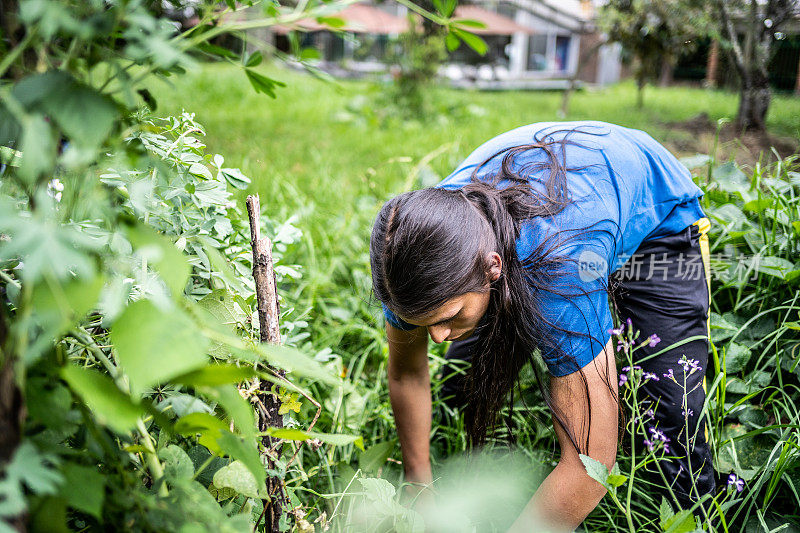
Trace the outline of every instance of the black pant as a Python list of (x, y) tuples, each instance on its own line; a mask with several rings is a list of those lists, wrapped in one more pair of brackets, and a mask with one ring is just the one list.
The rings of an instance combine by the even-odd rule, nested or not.
[[(696, 225), (691, 225), (682, 232), (643, 243), (629, 261), (610, 278), (613, 305), (621, 322), (631, 319), (634, 329), (640, 330), (639, 343), (654, 333), (662, 340), (653, 347), (645, 346), (634, 353), (634, 364), (657, 376), (643, 384), (639, 390), (639, 403), (652, 408), (652, 413), (645, 414), (646, 425), (659, 431), (637, 439), (637, 449), (659, 445), (654, 439), (667, 440), (668, 452), (664, 456), (677, 456), (673, 459), (658, 461), (664, 475), (682, 506), (687, 508), (702, 495), (714, 491), (715, 483), (711, 452), (707, 441), (705, 421), (700, 418), (706, 395), (704, 381), (708, 359), (708, 332), (709, 291), (700, 242), (700, 233)], [(452, 406), (461, 404), (464, 397), (464, 376), (445, 366), (444, 376), (453, 376), (444, 383), (441, 391), (444, 401)], [(453, 342), (446, 355), (447, 359), (471, 360), (475, 337)], [(694, 336), (704, 337), (684, 344), (648, 359), (652, 355), (675, 343)], [(619, 362), (620, 375), (629, 373), (622, 369), (629, 363)], [(655, 481), (663, 486), (660, 473)]]

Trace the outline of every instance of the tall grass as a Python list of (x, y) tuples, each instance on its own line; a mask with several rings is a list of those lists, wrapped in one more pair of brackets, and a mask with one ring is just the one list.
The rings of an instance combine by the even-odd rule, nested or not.
[[(559, 93), (482, 93), (439, 90), (437, 98), (453, 111), (424, 121), (379, 120), (370, 103), (377, 87), (359, 81), (331, 86), (307, 77), (292, 80), (291, 89), (274, 101), (255, 95), (224, 66), (207, 66), (169, 86), (156, 87), (163, 113), (176, 111), (177, 102), (187, 102), (207, 128), (209, 147), (238, 159), (271, 216), (279, 219), (294, 215), (304, 234), (302, 242), (286, 253), (286, 261), (302, 265), (302, 281), (282, 288), (288, 303), (307, 314), (307, 347), (318, 352), (318, 358), (355, 385), (353, 393), (327, 393), (310, 385), (325, 407), (321, 422), (327, 431), (360, 431), (368, 445), (366, 453), (350, 447), (303, 449), (289, 485), (296, 488), (293, 502), (313, 519), (322, 516), (343, 530), (356, 528), (357, 498), (383, 501), (385, 514), (368, 522), (377, 529), (413, 528), (417, 516), (399, 504), (393, 487), (360, 480), (378, 476), (395, 483), (400, 481), (400, 456), (385, 382), (386, 346), (381, 317), (369, 294), (368, 233), (380, 202), (409, 188), (430, 184), (444, 176), (474, 147), (500, 132), (535, 121), (558, 120)], [(717, 531), (768, 531), (783, 523), (800, 529), (800, 387), (800, 307), (798, 249), (800, 226), (800, 160), (791, 157), (774, 164), (758, 164), (742, 173), (735, 165), (713, 160), (695, 171), (707, 194), (705, 207), (712, 222), (711, 242), (715, 268), (712, 290), (712, 366), (708, 371), (708, 399), (705, 409), (722, 486), (708, 515), (695, 510), (696, 519), (665, 520), (637, 475), (637, 466), (653, 459), (645, 454), (620, 458), (620, 471), (629, 475), (617, 501), (607, 497), (584, 524), (587, 531), (691, 531), (695, 526)], [(598, 119), (644, 129), (662, 142), (685, 141), (688, 134), (666, 126), (705, 111), (714, 120), (735, 115), (736, 94), (685, 88), (648, 90), (645, 110), (635, 110), (635, 87), (625, 83), (606, 89), (576, 94), (568, 119)], [(519, 485), (529, 494), (556, 462), (556, 443), (549, 416), (529, 381), (523, 379), (522, 394), (526, 401), (508, 412), (519, 451), (534, 474)], [(434, 398), (433, 461), (436, 469), (467, 448), (459, 417), (438, 400), (444, 347), (431, 346)], [(775, 134), (800, 136), (800, 99), (776, 96), (768, 121)], [(725, 487), (730, 473), (743, 481), (743, 491)], [(504, 527), (506, 517), (497, 517), (485, 530)], [(277, 79), (302, 76), (291, 71), (272, 72)]]

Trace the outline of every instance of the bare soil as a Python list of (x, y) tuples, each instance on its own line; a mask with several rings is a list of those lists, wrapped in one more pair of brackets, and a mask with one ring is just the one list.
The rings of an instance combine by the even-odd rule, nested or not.
[[(717, 151), (717, 160), (723, 161), (733, 158), (741, 165), (752, 167), (759, 159), (764, 163), (775, 161), (776, 157), (773, 149), (783, 158), (800, 152), (800, 142), (796, 138), (775, 136), (769, 133), (749, 132), (742, 132), (732, 123), (725, 123), (720, 130)], [(682, 133), (665, 142), (673, 151), (682, 155), (688, 155), (696, 153), (709, 153), (713, 150), (714, 142), (717, 132), (717, 124), (704, 112), (688, 120), (680, 122), (670, 122), (665, 124), (670, 130)]]

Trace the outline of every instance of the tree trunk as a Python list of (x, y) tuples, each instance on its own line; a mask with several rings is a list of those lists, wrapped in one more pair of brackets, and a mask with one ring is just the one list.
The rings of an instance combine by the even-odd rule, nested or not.
[(747, 76), (743, 76), (741, 81), (740, 96), (737, 120), (738, 127), (743, 130), (766, 132), (766, 117), (771, 100), (771, 91), (768, 78), (759, 72), (750, 72)]
[[(0, 365), (0, 471), (3, 471), (10, 461), (21, 441), (23, 424), (26, 414), (26, 410), (23, 393), (19, 388), (15, 379), (13, 359), (9, 357), (9, 351), (4, 349), (5, 354), (1, 354)], [(7, 348), (8, 330), (4, 308), (0, 305), (0, 347)], [(6, 522), (17, 531), (26, 531), (26, 514), (5, 517)], [(6, 298), (6, 294), (2, 294), (2, 298)]]
[[(279, 320), (279, 310), (272, 258), (272, 245), (268, 238), (260, 236), (260, 203), (257, 196), (247, 196), (246, 203), (251, 229), (251, 244), (253, 251), (253, 275), (255, 283), (261, 342), (276, 344), (280, 343)], [(279, 523), (287, 502), (282, 479), (268, 475), (266, 485), (270, 500), (264, 502), (264, 509), (262, 515), (265, 521), (265, 532), (276, 533), (280, 531)], [(264, 381), (260, 385), (258, 413), (259, 431), (265, 432), (270, 428), (283, 427), (283, 419), (279, 412), (281, 403), (276, 394), (272, 392), (270, 382)], [(276, 469), (274, 457), (280, 457), (282, 450), (282, 441), (265, 435), (262, 439), (262, 443), (267, 451), (267, 469)], [(274, 370), (278, 374), (283, 375), (282, 371)]]
[(640, 64), (640, 71), (637, 75), (637, 97), (636, 106), (639, 110), (643, 109), (644, 105), (644, 91), (646, 82), (642, 67)]
[(667, 87), (671, 85), (673, 81), (674, 63), (673, 59), (669, 57), (664, 57), (662, 60), (660, 73), (659, 80), (659, 87)]
[(711, 44), (708, 55), (706, 70), (706, 76), (704, 82), (705, 87), (710, 88), (716, 88), (718, 84), (719, 47), (719, 41), (715, 38)]

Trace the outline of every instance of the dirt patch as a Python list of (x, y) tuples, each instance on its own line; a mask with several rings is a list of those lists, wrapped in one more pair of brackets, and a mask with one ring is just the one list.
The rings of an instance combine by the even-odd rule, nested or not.
[[(727, 123), (722, 126), (719, 135), (719, 142), (717, 150), (717, 159), (723, 161), (732, 157), (741, 165), (752, 166), (758, 161), (771, 162), (776, 159), (773, 148), (782, 158), (800, 152), (800, 142), (796, 139), (789, 137), (781, 137), (766, 133), (741, 132), (731, 123)], [(713, 148), (718, 126), (707, 114), (703, 113), (681, 122), (669, 122), (664, 125), (671, 130), (684, 133), (666, 142), (669, 148), (680, 154), (709, 153)]]

